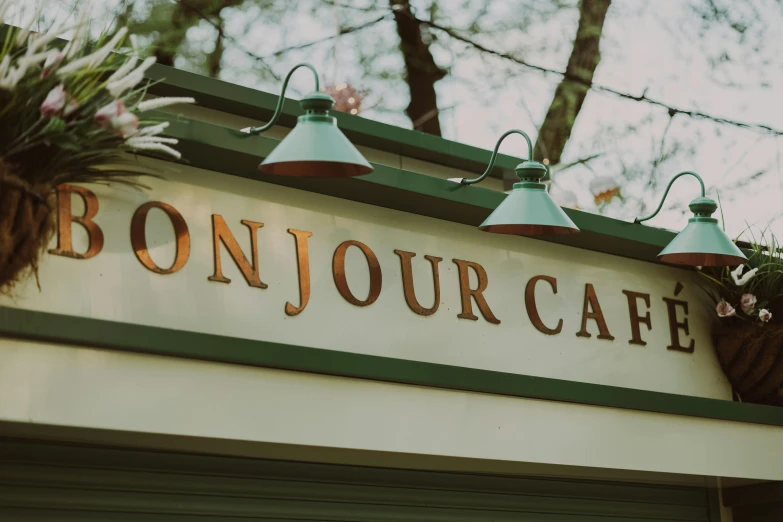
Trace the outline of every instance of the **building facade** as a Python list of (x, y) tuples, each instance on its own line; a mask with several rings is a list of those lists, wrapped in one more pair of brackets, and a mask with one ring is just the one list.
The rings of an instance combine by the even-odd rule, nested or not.
[(735, 402), (710, 344), (711, 310), (704, 304), (694, 271), (657, 264), (654, 255), (674, 237), (671, 232), (570, 210), (580, 234), (538, 239), (482, 233), (475, 228), (502, 200), (504, 184), (520, 159), (502, 155), (487, 187), (464, 187), (446, 180), (483, 171), (489, 152), (348, 115), (338, 115), (340, 127), (376, 168), (372, 175), (347, 179), (282, 178), (259, 174), (256, 167), (293, 125), (298, 112), (290, 101), (280, 124), (268, 135), (249, 137), (236, 130), (269, 119), (277, 97), (160, 66), (155, 94), (196, 97), (200, 105), (186, 109), (170, 126), (188, 163), (141, 159), (138, 168), (154, 174), (144, 192), (95, 185), (59, 188), (58, 233), (38, 272), (14, 297), (2, 297), (0, 320), (0, 510), (4, 520), (205, 522), (253, 519), (355, 521), (438, 520), (516, 520), (526, 522), (783, 521), (783, 409)]

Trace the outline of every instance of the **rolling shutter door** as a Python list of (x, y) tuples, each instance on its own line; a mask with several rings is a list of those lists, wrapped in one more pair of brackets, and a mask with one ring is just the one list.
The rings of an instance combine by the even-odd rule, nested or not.
[(512, 522), (711, 522), (707, 489), (675, 487), (399, 470), (316, 464), (35, 443), (0, 439), (0, 520), (12, 522), (240, 522), (252, 520), (383, 522), (421, 521), (426, 522)]

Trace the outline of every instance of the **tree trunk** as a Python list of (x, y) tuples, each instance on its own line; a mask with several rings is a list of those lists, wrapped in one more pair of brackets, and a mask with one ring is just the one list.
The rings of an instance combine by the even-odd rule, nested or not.
[(208, 75), (213, 78), (218, 78), (221, 70), (222, 59), (225, 49), (223, 39), (223, 29), (224, 27), (222, 18), (218, 18), (218, 22), (220, 29), (215, 39), (215, 46), (212, 52), (208, 54), (206, 58), (207, 72)]
[(438, 67), (429, 49), (429, 44), (423, 40), (421, 24), (411, 15), (410, 4), (408, 0), (390, 0), (390, 4), (393, 9), (398, 34), (400, 38), (400, 49), (403, 55), (406, 71), (406, 80), (409, 86), (410, 102), (406, 110), (415, 130), (439, 136), (442, 135), (438, 111), (435, 83), (446, 75), (446, 71)]
[(155, 51), (155, 55), (157, 63), (168, 66), (173, 67), (175, 58), (181, 46), (184, 42), (189, 28), (199, 23), (200, 19), (195, 9), (190, 7), (186, 0), (179, 0), (174, 7), (171, 20), (171, 29), (162, 34), (160, 39), (157, 43)]
[[(534, 156), (539, 162), (547, 158), (550, 165), (560, 164), (562, 155), (588, 91), (600, 59), (599, 47), (605, 18), (612, 0), (582, 0), (580, 4), (580, 18), (571, 54), (568, 63), (565, 76), (557, 88), (539, 133)], [(581, 81), (573, 81), (574, 77)]]

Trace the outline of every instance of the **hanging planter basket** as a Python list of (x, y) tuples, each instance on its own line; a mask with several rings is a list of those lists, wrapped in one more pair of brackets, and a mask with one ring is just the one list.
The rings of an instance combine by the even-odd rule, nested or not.
[[(40, 258), (55, 230), (55, 186), (75, 183), (113, 183), (142, 188), (137, 178), (143, 174), (127, 154), (139, 153), (180, 160), (180, 153), (171, 147), (178, 139), (163, 136), (169, 123), (148, 113), (175, 104), (195, 102), (193, 98), (161, 97), (146, 100), (149, 83), (144, 76), (155, 60), (152, 56), (142, 60), (133, 37), (124, 26), (90, 41), (88, 14), (85, 10), (76, 23), (66, 20), (50, 24), (49, 32), (31, 33), (32, 22), (24, 29), (5, 27), (4, 43), (0, 48), (0, 152), (0, 295), (13, 294), (16, 285), (29, 276), (37, 274)], [(71, 26), (72, 38), (63, 48), (56, 45), (61, 28)], [(0, 0), (0, 11), (8, 4), (8, 0)]]
[(9, 166), (0, 160), (0, 294), (9, 294), (17, 283), (32, 271), (37, 277), (38, 259), (47, 245), (54, 230), (54, 220), (50, 198), (53, 188), (47, 184), (33, 185), (14, 175)]
[(717, 325), (713, 332), (713, 341), (721, 365), (740, 400), (744, 402), (783, 406), (783, 325), (775, 324), (760, 325), (736, 319), (730, 319)]

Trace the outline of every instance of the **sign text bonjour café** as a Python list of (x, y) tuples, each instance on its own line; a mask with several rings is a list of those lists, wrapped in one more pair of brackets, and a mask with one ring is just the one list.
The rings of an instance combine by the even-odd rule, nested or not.
[[(187, 264), (191, 249), (190, 233), (185, 219), (172, 205), (158, 201), (150, 201), (139, 206), (132, 215), (130, 230), (131, 246), (139, 262), (148, 270), (163, 275), (176, 273)], [(87, 259), (98, 255), (103, 248), (104, 236), (102, 229), (94, 220), (99, 211), (98, 197), (91, 191), (81, 186), (60, 185), (57, 191), (57, 247), (50, 250), (51, 254), (78, 259)], [(347, 240), (336, 246), (332, 260), (332, 273), (337, 291), (347, 302), (359, 307), (369, 306), (378, 299), (382, 288), (382, 272), (377, 256), (369, 246), (359, 241)], [(263, 289), (268, 286), (261, 280), (259, 271), (257, 231), (264, 223), (242, 219), (241, 223), (250, 233), (250, 259), (246, 256), (222, 215), (211, 214), (214, 271), (207, 279), (214, 282), (231, 283), (223, 274), (220, 243), (222, 243), (249, 286)], [(461, 304), (460, 319), (478, 320), (473, 304), (486, 322), (497, 325), (501, 323), (492, 310), (484, 294), (489, 282), (486, 270), (477, 262), (455, 258), (451, 261), (457, 266)], [(172, 222), (176, 239), (176, 253), (170, 267), (160, 267), (152, 260), (147, 247), (145, 228), (148, 213), (153, 209), (160, 209)], [(424, 317), (437, 313), (440, 303), (440, 277), (439, 266), (443, 259), (432, 255), (423, 255), (431, 267), (434, 290), (433, 306), (427, 308), (419, 303), (415, 294), (412, 265), (416, 252), (394, 249), (400, 261), (404, 299), (411, 311)], [(287, 316), (297, 316), (307, 308), (311, 293), (308, 242), (313, 233), (305, 230), (286, 229), (293, 237), (296, 254), (299, 291), (298, 305), (286, 301), (284, 311)], [(532, 326), (546, 335), (562, 335), (564, 328), (563, 318), (542, 318), (536, 303), (536, 287), (543, 286), (555, 294), (558, 290), (557, 278), (542, 274), (530, 278), (525, 284), (524, 293), (526, 311)], [(689, 338), (688, 301), (662, 296), (666, 305), (670, 342), (666, 349), (687, 352), (694, 352), (695, 341)], [(652, 330), (650, 293), (622, 290), (627, 299), (631, 335), (628, 344), (646, 346), (641, 327)], [(597, 339), (614, 340), (607, 325), (596, 291), (591, 283), (585, 283), (581, 322), (575, 336), (590, 338), (587, 322), (592, 321), (598, 331)], [(369, 291), (367, 296), (355, 296), (349, 288), (345, 264), (346, 252), (353, 247), (362, 252), (369, 268)], [(77, 252), (72, 245), (72, 228), (78, 224), (88, 233), (89, 245), (85, 252)], [(85, 210), (82, 215), (72, 215), (71, 200), (73, 194), (83, 199)], [(470, 271), (474, 273), (477, 284), (473, 288), (470, 282)], [(678, 282), (675, 297), (682, 288)]]

